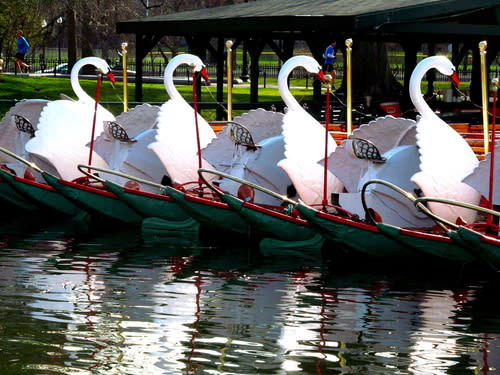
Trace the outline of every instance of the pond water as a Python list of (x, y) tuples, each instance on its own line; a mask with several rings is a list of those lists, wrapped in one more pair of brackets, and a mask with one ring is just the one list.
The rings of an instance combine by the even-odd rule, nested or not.
[(224, 246), (190, 245), (175, 243), (144, 244), (137, 233), (113, 231), (105, 235), (75, 235), (60, 225), (20, 229), (19, 222), (5, 222), (0, 228), (0, 374), (317, 374), (500, 374), (500, 323), (498, 278), (487, 269), (470, 272), (462, 268), (445, 265), (374, 262), (342, 258), (300, 257), (296, 255), (264, 256), (256, 249), (243, 247), (235, 243)]

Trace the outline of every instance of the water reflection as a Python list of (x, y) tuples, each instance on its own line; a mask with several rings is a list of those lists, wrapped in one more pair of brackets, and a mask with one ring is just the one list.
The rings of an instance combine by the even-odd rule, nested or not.
[(295, 259), (291, 257), (262, 257), (253, 249), (198, 247), (167, 245), (143, 245), (134, 233), (116, 232), (110, 236), (70, 235), (65, 231), (45, 230), (21, 235), (6, 231), (0, 242), (0, 374), (203, 374), (290, 374), (295, 373), (306, 374), (494, 374), (500, 366), (500, 313), (492, 304), (497, 303), (498, 289), (496, 280), (482, 277), (462, 278), (459, 274), (442, 272), (433, 277), (413, 270), (372, 265), (366, 270), (355, 265), (339, 264), (334, 261)]

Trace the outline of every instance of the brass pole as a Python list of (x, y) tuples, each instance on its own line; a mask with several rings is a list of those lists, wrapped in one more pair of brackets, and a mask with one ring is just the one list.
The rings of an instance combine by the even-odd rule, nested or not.
[(127, 69), (127, 53), (128, 43), (125, 42), (121, 44), (122, 61), (122, 65), (123, 93), (123, 111), (126, 112), (128, 111), (128, 90)]
[(227, 40), (225, 44), (227, 49), (227, 102), (228, 100), (227, 107), (227, 120), (230, 121), (232, 120), (232, 49), (233, 43), (231, 40)]
[(484, 144), (484, 152), (485, 154), (489, 152), (489, 136), (488, 113), (488, 87), (486, 75), (486, 54), (487, 42), (482, 40), (479, 44), (480, 53), (481, 75), (482, 99), (483, 130)]
[(347, 125), (347, 135), (350, 135), (352, 132), (352, 85), (351, 76), (352, 68), (351, 64), (352, 64), (351, 60), (352, 46), (353, 42), (352, 39), (348, 39), (345, 41), (346, 49), (346, 67), (345, 71), (347, 88), (346, 93), (347, 101), (346, 99), (347, 111), (347, 119), (346, 117)]

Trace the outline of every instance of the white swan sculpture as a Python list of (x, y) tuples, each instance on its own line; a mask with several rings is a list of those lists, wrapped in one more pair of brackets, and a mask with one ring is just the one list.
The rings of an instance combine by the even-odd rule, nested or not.
[[(171, 59), (164, 72), (164, 83), (170, 99), (162, 105), (157, 120), (157, 129), (156, 142), (150, 143), (149, 148), (156, 154), (163, 164), (173, 182), (179, 184), (190, 182), (199, 180), (197, 172), (199, 167), (197, 136), (194, 110), (184, 99), (175, 87), (173, 76), (175, 69), (182, 64), (187, 64), (193, 68), (195, 72), (199, 72), (208, 82), (208, 77), (205, 66), (199, 57), (189, 54), (180, 54)], [(200, 149), (206, 147), (216, 136), (214, 131), (205, 119), (197, 113), (197, 118), (200, 143)], [(201, 164), (203, 168), (215, 169), (204, 159)]]
[[(300, 199), (307, 204), (321, 204), (323, 197), (324, 168), (317, 163), (325, 157), (325, 128), (302, 107), (293, 96), (288, 87), (288, 76), (296, 67), (302, 67), (312, 74), (322, 74), (321, 67), (314, 58), (307, 56), (295, 56), (286, 61), (280, 71), (278, 78), (278, 85), (280, 94), (288, 109), (283, 119), (282, 129), (285, 145), (285, 157), (277, 165), (287, 173), (295, 188)], [(343, 191), (343, 185), (332, 173), (328, 171), (327, 184), (327, 196), (330, 197), (332, 192), (339, 192)], [(336, 143), (332, 137), (328, 137), (328, 155), (336, 149)]]
[[(291, 182), (286, 173), (276, 165), (284, 156), (284, 146), (283, 137), (281, 137), (283, 113), (268, 111), (260, 108), (236, 117), (217, 134), (217, 138), (208, 145), (203, 151), (203, 157), (218, 170), (261, 186), (284, 195)], [(279, 205), (281, 201), (259, 190), (252, 190), (253, 202), (264, 204)], [(220, 188), (231, 194), (238, 195), (241, 184), (229, 179), (225, 179), (219, 183)]]
[[(417, 121), (417, 141), (420, 157), (420, 171), (412, 177), (412, 181), (418, 185), (424, 196), (445, 198), (478, 205), (480, 198), (480, 193), (467, 184), (463, 183), (462, 179), (469, 175), (479, 163), (475, 154), (465, 139), (435, 114), (424, 100), (420, 87), (420, 83), (424, 75), (430, 68), (435, 68), (444, 75), (451, 76), (452, 80), (458, 81), (454, 66), (445, 56), (432, 56), (421, 61), (416, 67), (410, 79), (410, 96), (414, 105), (421, 116)], [(458, 207), (436, 203), (429, 203), (429, 208), (437, 215), (454, 223), (459, 217), (467, 222), (473, 222), (476, 217), (476, 212)]]
[[(434, 56), (423, 60), (415, 67), (410, 80), (410, 96), (420, 116), (415, 125), (412, 120), (392, 118), (388, 115), (360, 128), (352, 135), (372, 142), (379, 149), (384, 162), (366, 160), (356, 161), (354, 155), (346, 150), (353, 140), (347, 140), (331, 157), (329, 167), (345, 184), (348, 193), (339, 194), (339, 203), (345, 209), (364, 217), (364, 209), (361, 204), (359, 192), (363, 184), (369, 179), (381, 179), (392, 183), (410, 192), (421, 190), (420, 195), (458, 200), (476, 204), (479, 200), (479, 193), (460, 181), (472, 171), (478, 162), (477, 158), (471, 148), (463, 138), (433, 112), (422, 97), (420, 83), (425, 73), (432, 68), (436, 68), (443, 74), (454, 77), (454, 67), (446, 57)], [(415, 210), (411, 202), (386, 187), (377, 184), (369, 186), (365, 197), (368, 205), (376, 211), (385, 223), (407, 227), (424, 227), (433, 225), (429, 218)], [(474, 220), (475, 215), (472, 211), (438, 204), (428, 205), (435, 214), (454, 222), (460, 217), (468, 222)]]
[[(91, 140), (95, 102), (82, 88), (79, 83), (78, 76), (80, 70), (84, 65), (91, 64), (108, 76), (112, 77), (111, 71), (108, 65), (103, 59), (95, 57), (86, 57), (76, 62), (71, 71), (71, 84), (74, 92), (78, 98), (78, 101), (64, 100), (59, 100), (48, 103), (41, 113), (34, 138), (27, 142), (25, 148), (41, 168), (57, 175), (66, 180), (73, 180), (83, 174), (77, 170), (77, 164), (88, 164), (89, 158), (89, 149), (87, 145)], [(97, 111), (95, 127), (95, 138), (103, 131), (103, 121), (112, 121), (116, 118), (108, 111), (99, 105)], [(92, 156), (92, 164), (107, 169), (107, 162), (100, 156), (95, 151)]]
[[(32, 137), (42, 111), (49, 101), (41, 99), (25, 99), (13, 105), (5, 115), (0, 123), (0, 147), (4, 148), (24, 158), (28, 157), (27, 153), (25, 150), (25, 145)], [(26, 166), (4, 153), (0, 153), (0, 163), (7, 163), (10, 168), (16, 170), (16, 174), (22, 174)]]
[[(362, 204), (361, 195), (362, 186), (369, 180), (374, 179), (383, 180), (392, 183), (405, 190), (412, 192), (418, 189), (417, 185), (411, 181), (411, 177), (419, 170), (419, 156), (416, 144), (416, 124), (414, 120), (386, 116), (362, 125), (332, 153), (329, 159), (328, 167), (344, 184), (346, 191), (338, 195), (339, 205), (345, 209), (363, 218), (365, 217), (365, 210)], [(373, 184), (368, 186), (365, 195), (365, 200), (368, 206), (377, 212), (384, 223), (405, 227), (425, 227), (433, 225), (433, 221), (426, 215), (416, 210), (412, 202), (395, 191), (380, 184)], [(358, 148), (356, 153), (353, 148)]]
[[(485, 159), (480, 161), (479, 164), (470, 175), (466, 176), (463, 180), (463, 182), (474, 188), (486, 198), (489, 199), (490, 195), (490, 174), (492, 153), (491, 152), (486, 155)], [(494, 150), (494, 166), (492, 186), (493, 190), (491, 193), (492, 202), (491, 203), (496, 206), (500, 205), (500, 143), (497, 142)]]

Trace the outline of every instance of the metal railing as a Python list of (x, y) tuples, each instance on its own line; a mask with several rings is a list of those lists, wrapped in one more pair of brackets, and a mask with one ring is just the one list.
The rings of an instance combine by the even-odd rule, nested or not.
[[(27, 63), (32, 66), (34, 72), (41, 72), (55, 75), (56, 76), (70, 73), (69, 72), (63, 73), (59, 70), (55, 70), (60, 64), (67, 64), (67, 59), (32, 57), (27, 57)], [(166, 64), (163, 59), (146, 60), (143, 64), (143, 75), (153, 77), (162, 77)], [(261, 63), (259, 66), (259, 74), (261, 78), (276, 78), (281, 68), (281, 64), (271, 64)], [(245, 67), (241, 64), (235, 64), (233, 70), (233, 77), (244, 77), (249, 75), (249, 67)], [(13, 57), (4, 57), (3, 72), (11, 73), (15, 73), (15, 61)], [(404, 65), (395, 64), (391, 67), (394, 77), (398, 80), (403, 80), (405, 71)], [(464, 69), (459, 69), (458, 74), (461, 81), (466, 82), (470, 81), (472, 74), (472, 65)], [(189, 68), (180, 66), (173, 74), (177, 77), (190, 77), (191, 73)], [(309, 75), (305, 70), (300, 68), (293, 71), (291, 78), (307, 79)], [(215, 77), (217, 73), (217, 66), (214, 64), (207, 64), (207, 69), (210, 77)], [(500, 66), (492, 65), (490, 71), (490, 76), (498, 76), (500, 72)], [(109, 61), (111, 67), (116, 70), (121, 70), (119, 59)], [(338, 64), (336, 68), (337, 73), (337, 77), (342, 78), (344, 69), (343, 64)], [(128, 63), (128, 70), (132, 71), (136, 71), (136, 65), (134, 59), (130, 59)], [(436, 81), (444, 81), (449, 79), (436, 71)]]

